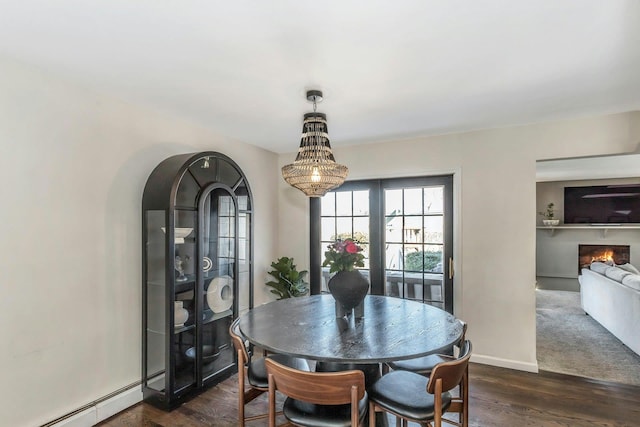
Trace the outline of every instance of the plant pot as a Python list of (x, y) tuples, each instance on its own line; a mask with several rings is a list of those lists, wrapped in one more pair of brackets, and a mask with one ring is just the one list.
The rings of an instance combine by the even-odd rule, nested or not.
[(349, 313), (364, 300), (369, 288), (369, 282), (358, 270), (351, 271), (340, 271), (330, 278), (328, 282), (328, 287), (330, 292), (338, 304), (344, 312)]
[(555, 219), (545, 219), (544, 221), (543, 219), (543, 224), (547, 226), (555, 226), (559, 224), (559, 220)]

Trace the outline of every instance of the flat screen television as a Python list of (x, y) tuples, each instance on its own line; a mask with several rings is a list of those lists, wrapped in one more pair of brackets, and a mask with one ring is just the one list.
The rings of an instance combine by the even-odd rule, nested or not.
[(581, 187), (564, 187), (564, 223), (569, 224), (585, 223), (592, 224), (640, 223), (640, 184), (630, 184), (626, 185), (585, 186)]

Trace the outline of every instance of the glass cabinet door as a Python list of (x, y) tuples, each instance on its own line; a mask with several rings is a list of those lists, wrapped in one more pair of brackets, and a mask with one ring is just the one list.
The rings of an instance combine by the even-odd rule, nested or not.
[(165, 270), (165, 238), (162, 230), (166, 230), (166, 210), (150, 210), (145, 213), (146, 233), (147, 238), (145, 256), (146, 287), (145, 285), (146, 296), (144, 308), (146, 325), (145, 336), (144, 356), (145, 375), (143, 379), (145, 387), (161, 392), (165, 390), (165, 343), (167, 339), (165, 332), (166, 328), (165, 305), (166, 291)]
[(187, 388), (195, 384), (196, 380), (196, 328), (195, 321), (196, 303), (195, 299), (196, 291), (196, 276), (195, 272), (196, 248), (196, 237), (195, 239), (197, 214), (196, 209), (175, 209), (174, 218), (174, 250), (172, 255), (174, 275), (174, 292), (172, 301), (173, 331), (172, 342), (173, 350), (171, 354), (173, 370), (174, 394), (180, 394)]
[(201, 332), (200, 350), (202, 355), (202, 377), (203, 381), (227, 367), (235, 360), (228, 329), (233, 319), (236, 271), (236, 202), (235, 196), (225, 188), (215, 188), (207, 194), (201, 207), (201, 237), (203, 296), (203, 316)]

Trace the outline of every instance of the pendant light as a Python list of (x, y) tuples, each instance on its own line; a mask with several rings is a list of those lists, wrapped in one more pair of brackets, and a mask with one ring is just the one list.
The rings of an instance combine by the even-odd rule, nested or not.
[(301, 191), (309, 197), (321, 197), (328, 191), (340, 186), (348, 175), (348, 168), (336, 162), (331, 149), (328, 133), (326, 115), (322, 113), (316, 112), (317, 103), (322, 101), (322, 92), (318, 90), (309, 90), (307, 94), (307, 100), (313, 103), (313, 112), (304, 114), (302, 134), (298, 153), (294, 162), (283, 167), (282, 172), (284, 178), (287, 183)]

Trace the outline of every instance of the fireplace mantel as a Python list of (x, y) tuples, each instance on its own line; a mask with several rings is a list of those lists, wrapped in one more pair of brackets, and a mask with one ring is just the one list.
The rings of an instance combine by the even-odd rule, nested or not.
[(629, 224), (611, 225), (613, 224), (605, 225), (592, 225), (586, 224), (584, 225), (569, 225), (547, 226), (538, 226), (535, 228), (542, 230), (548, 230), (550, 235), (553, 236), (556, 230), (602, 230), (602, 236), (606, 237), (608, 230), (640, 230), (640, 224)]

